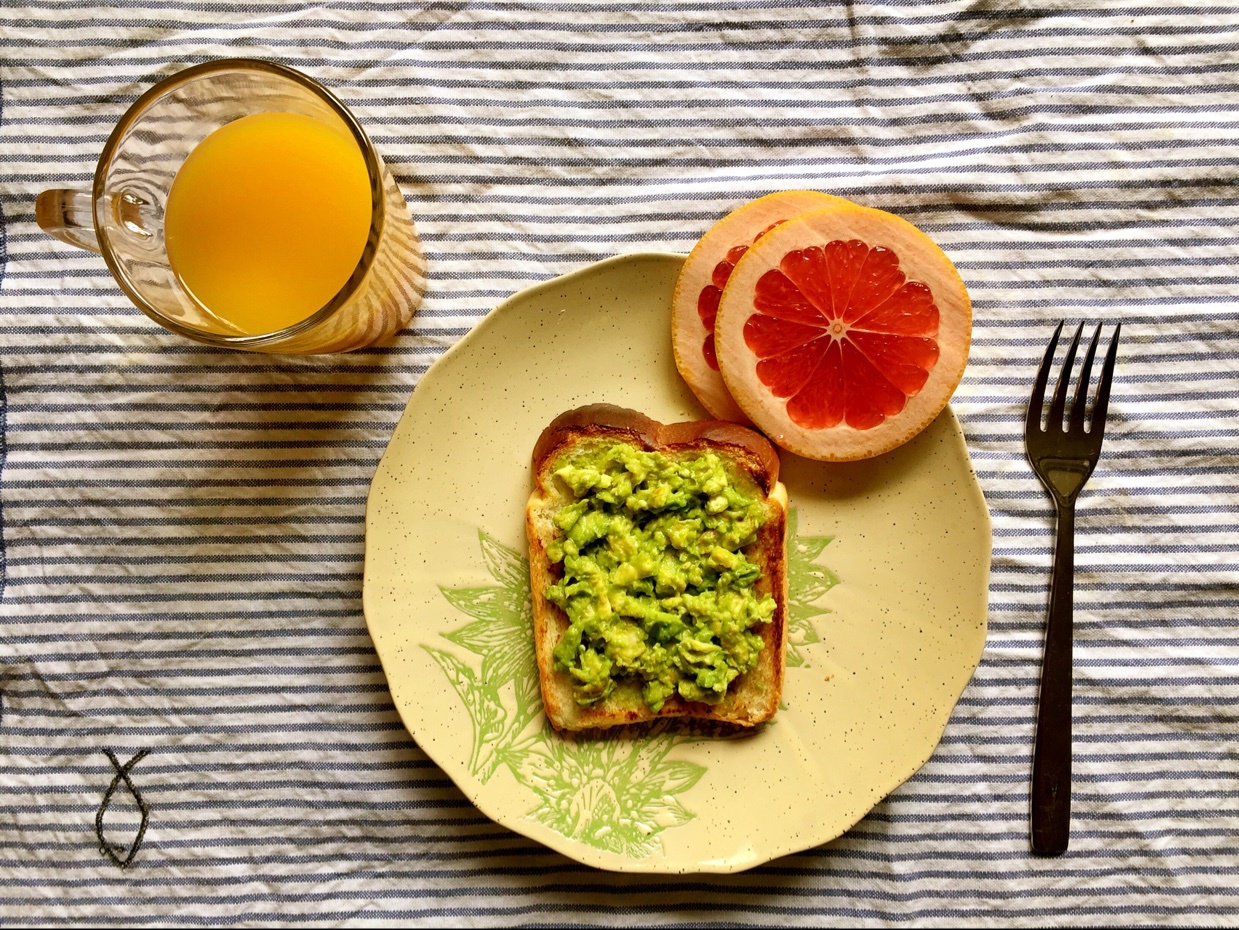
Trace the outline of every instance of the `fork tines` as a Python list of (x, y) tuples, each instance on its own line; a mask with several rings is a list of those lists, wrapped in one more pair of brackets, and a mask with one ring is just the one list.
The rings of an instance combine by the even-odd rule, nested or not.
[[(1105, 356), (1089, 421), (1088, 434), (1099, 433), (1104, 427), (1121, 328), (1120, 322), (1115, 327)], [(1084, 419), (1092, 368), (1103, 324), (1097, 323), (1083, 360), (1067, 425), (1067, 432), (1084, 432)], [(1064, 322), (1060, 322), (1056, 328), (1038, 372), (1029, 403), (1027, 429), (1042, 431), (1041, 423), (1045, 391)], [(1047, 416), (1047, 429), (1061, 429), (1066, 405), (1067, 383), (1070, 379), (1084, 324), (1080, 323), (1067, 351)]]

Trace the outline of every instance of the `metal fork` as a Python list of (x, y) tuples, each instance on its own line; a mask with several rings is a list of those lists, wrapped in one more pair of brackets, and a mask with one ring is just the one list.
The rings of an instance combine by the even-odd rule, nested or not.
[(1057, 514), (1056, 541), (1035, 738), (1031, 799), (1031, 841), (1034, 852), (1057, 854), (1068, 848), (1070, 816), (1071, 764), (1074, 531), (1075, 502), (1100, 457), (1107, 410), (1121, 326), (1117, 326), (1108, 347), (1086, 431), (1085, 415), (1091, 371), (1101, 331), (1099, 323), (1085, 354), (1071, 407), (1064, 427), (1067, 388), (1083, 328), (1080, 324), (1067, 352), (1046, 418), (1047, 428), (1041, 428), (1045, 392), (1063, 324), (1058, 323), (1039, 369), (1028, 406), (1025, 431), (1026, 452), (1033, 469), (1055, 502)]

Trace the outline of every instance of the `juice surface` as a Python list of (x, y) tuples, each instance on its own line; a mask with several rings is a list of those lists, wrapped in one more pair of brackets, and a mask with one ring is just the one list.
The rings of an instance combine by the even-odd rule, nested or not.
[(165, 211), (165, 242), (172, 269), (194, 298), (222, 322), (242, 335), (272, 332), (301, 321), (325, 305), (346, 283), (361, 257), (368, 235), (371, 217), (370, 183), (363, 156), (355, 141), (341, 131), (307, 116), (288, 113), (263, 113), (246, 116), (211, 133), (194, 149), (175, 177)]

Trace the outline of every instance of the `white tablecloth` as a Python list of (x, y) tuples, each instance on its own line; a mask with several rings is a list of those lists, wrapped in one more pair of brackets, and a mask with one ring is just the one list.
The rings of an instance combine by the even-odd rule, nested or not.
[[(1238, 274), (1239, 241), (1239, 9), (1183, 3), (1132, 5), (1113, 0), (833, 3), (798, 0), (489, 0), (417, 4), (405, 1), (10, 0), (0, 5), (0, 592), (0, 919), (9, 924), (316, 925), (342, 923), (1040, 926), (1239, 923), (1239, 641)], [(972, 358), (954, 402), (994, 519), (988, 648), (932, 760), (842, 839), (734, 876), (656, 878), (592, 871), (489, 822), (422, 753), (398, 720), (362, 616), (363, 506), (375, 465), (419, 375), (505, 296), (615, 253), (687, 250), (714, 220), (752, 196), (787, 188), (817, 188), (899, 213), (924, 228), (955, 260), (975, 300)], [(34, 225), (34, 194), (48, 187), (86, 187), (111, 124), (156, 79), (197, 61), (232, 56), (271, 58), (324, 80), (359, 114), (402, 185), (427, 251), (430, 289), (411, 327), (390, 347), (341, 357), (275, 358), (210, 350), (163, 332), (126, 302), (98, 257), (51, 241)], [(1027, 843), (1030, 760), (1052, 542), (1051, 506), (1022, 455), (1022, 412), (1036, 363), (1057, 320), (1124, 321), (1104, 457), (1080, 501), (1077, 536), (1074, 808), (1071, 851), (1061, 858), (1034, 858)]]

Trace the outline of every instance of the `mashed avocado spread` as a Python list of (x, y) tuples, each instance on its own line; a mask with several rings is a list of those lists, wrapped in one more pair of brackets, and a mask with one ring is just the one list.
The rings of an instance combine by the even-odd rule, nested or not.
[(762, 494), (755, 484), (711, 452), (676, 458), (609, 441), (574, 450), (553, 464), (555, 478), (571, 490), (573, 498), (554, 518), (559, 531), (547, 548), (552, 564), (562, 564), (562, 577), (546, 590), (546, 598), (564, 610), (571, 624), (554, 650), (556, 666), (573, 676), (578, 703), (589, 706), (608, 696), (625, 679), (640, 683), (645, 704), (656, 713), (672, 693), (693, 701), (718, 702), (734, 679), (755, 667), (763, 642), (755, 628), (772, 618), (775, 600), (754, 590), (761, 571), (740, 550), (755, 541), (766, 512)]

